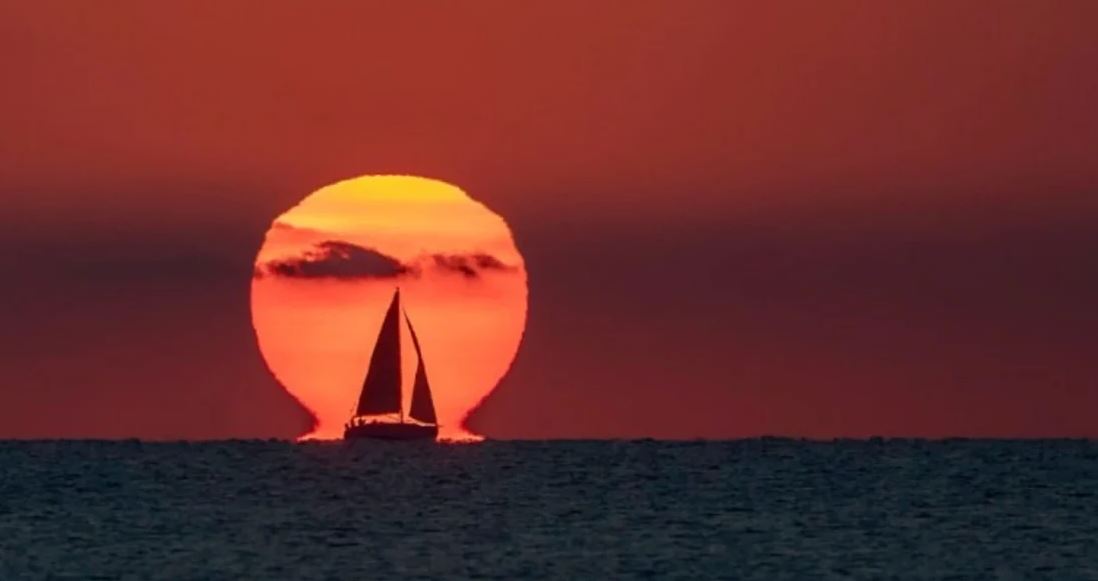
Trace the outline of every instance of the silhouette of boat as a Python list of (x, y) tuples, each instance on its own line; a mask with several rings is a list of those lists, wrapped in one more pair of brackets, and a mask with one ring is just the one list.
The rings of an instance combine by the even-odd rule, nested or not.
[(354, 415), (345, 426), (344, 439), (371, 438), (393, 440), (435, 439), (438, 433), (437, 419), (423, 358), (418, 339), (406, 311), (403, 312), (417, 356), (417, 364), (409, 413), (406, 420), (402, 403), (401, 340), (401, 319), (400, 292), (398, 287), (394, 294), (381, 327)]

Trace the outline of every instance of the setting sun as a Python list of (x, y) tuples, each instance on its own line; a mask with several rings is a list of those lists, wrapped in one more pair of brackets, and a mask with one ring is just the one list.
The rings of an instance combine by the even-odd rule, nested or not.
[[(473, 438), (461, 425), (464, 418), (496, 385), (514, 359), (525, 325), (527, 293), (525, 265), (504, 220), (454, 186), (441, 181), (411, 176), (365, 176), (336, 183), (318, 190), (273, 221), (257, 257), (252, 286), (252, 317), (259, 345), (268, 366), (285, 388), (315, 414), (318, 424), (306, 438), (340, 438), (344, 423), (352, 416), (385, 311), (395, 288), (400, 288), (404, 309), (414, 323), (432, 385), (442, 438)], [(412, 394), (408, 379), (415, 374), (416, 358), (406, 349), (402, 360), (405, 409)]]

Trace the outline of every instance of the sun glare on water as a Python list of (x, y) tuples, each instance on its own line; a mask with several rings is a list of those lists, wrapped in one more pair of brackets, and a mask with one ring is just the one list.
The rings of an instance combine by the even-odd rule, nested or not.
[[(253, 323), (262, 355), (279, 382), (317, 417), (317, 425), (304, 439), (333, 439), (342, 437), (343, 425), (352, 414), (386, 308), (395, 288), (400, 288), (403, 305), (418, 334), (440, 424), (440, 440), (461, 442), (481, 439), (461, 426), (466, 415), (492, 390), (509, 367), (518, 348), (525, 325), (527, 294), (525, 265), (504, 220), (454, 186), (441, 181), (411, 176), (364, 176), (323, 187), (274, 220), (255, 261), (251, 298)], [(403, 350), (404, 402), (407, 410), (416, 360), (410, 349)]]

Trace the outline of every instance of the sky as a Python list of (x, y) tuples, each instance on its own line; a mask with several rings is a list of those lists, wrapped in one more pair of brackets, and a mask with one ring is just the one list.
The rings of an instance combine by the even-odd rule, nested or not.
[(529, 306), (522, 346), (501, 384), (466, 419), (475, 432), (498, 438), (837, 436), (1098, 436), (1098, 305), (1098, 108), (1097, 6), (1091, 2), (694, 2), (329, 3), (321, 11), (296, 3), (25, 2), (0, 4), (0, 244), (0, 310), (0, 437), (293, 438), (309, 430), (314, 418), (272, 376), (257, 348), (249, 306), (254, 260), (272, 220), (324, 185), (363, 174), (414, 174), (454, 183), (508, 221), (528, 274)]

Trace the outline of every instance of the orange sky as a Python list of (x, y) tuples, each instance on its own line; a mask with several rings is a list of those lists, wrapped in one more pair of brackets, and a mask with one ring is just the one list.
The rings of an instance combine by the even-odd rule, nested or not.
[(273, 219), (321, 186), (363, 174), (422, 174), (460, 185), (509, 223), (529, 274), (529, 317), (522, 348), (505, 380), (469, 418), (470, 429), (494, 437), (832, 435), (1095, 435), (1098, 365), (1092, 355), (1098, 281), (1091, 264), (1098, 245), (1098, 46), (1094, 2), (863, 3), (859, 2), (478, 2), (473, 5), (333, 3), (321, 12), (290, 2), (267, 2), (262, 11), (214, 1), (88, 3), (71, 1), (0, 4), (0, 200), (0, 264), (8, 276), (0, 287), (0, 366), (8, 376), (0, 396), (0, 436), (297, 437), (313, 420), (274, 380), (256, 349), (249, 308), (254, 258)]

